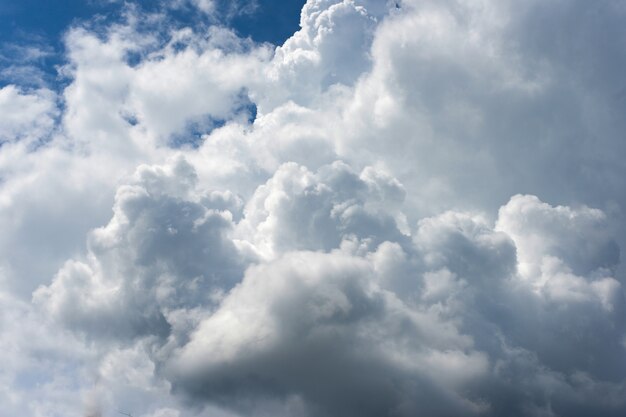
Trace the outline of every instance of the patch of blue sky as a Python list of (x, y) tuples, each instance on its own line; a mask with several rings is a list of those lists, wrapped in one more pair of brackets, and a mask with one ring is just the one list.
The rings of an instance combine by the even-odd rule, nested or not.
[[(116, 0), (1, 0), (0, 5), (0, 79), (0, 85), (15, 84), (30, 87), (46, 84), (53, 88), (58, 81), (57, 67), (64, 62), (63, 37), (68, 28), (78, 24), (106, 25), (123, 19), (123, 11), (128, 3)], [(218, 0), (215, 15), (209, 16), (188, 5), (174, 8), (167, 6), (172, 2), (138, 0), (132, 3), (142, 13), (167, 12), (169, 24), (177, 26), (203, 27), (212, 24), (221, 24), (231, 27), (240, 37), (248, 37), (257, 42), (280, 44), (299, 28), (299, 13), (305, 0), (288, 1), (274, 0)], [(129, 56), (130, 62), (139, 62), (141, 56)]]
[(53, 85), (56, 78), (56, 68), (63, 60), (63, 35), (70, 26), (80, 21), (91, 18), (95, 15), (105, 16), (109, 15), (113, 16), (120, 6), (113, 3), (73, 0), (57, 0), (53, 1), (39, 0), (4, 0), (0, 5), (0, 38), (2, 47), (0, 49), (0, 83), (5, 84), (11, 83), (29, 87), (44, 83)]
[[(234, 121), (238, 123), (251, 125), (256, 120), (257, 114), (257, 107), (249, 98), (246, 91), (242, 91), (239, 96), (238, 105), (232, 110), (232, 117), (226, 118), (216, 118), (207, 114), (189, 121), (183, 131), (171, 135), (167, 144), (173, 148), (198, 148), (209, 134), (214, 130), (223, 127), (229, 122)], [(132, 124), (132, 119), (127, 121)]]
[(226, 124), (227, 120), (214, 118), (210, 115), (204, 115), (188, 122), (185, 128), (182, 132), (176, 133), (171, 135), (168, 142), (168, 146), (175, 149), (186, 148), (192, 148), (196, 149), (201, 146), (201, 145), (205, 139), (205, 135), (209, 133), (213, 130), (222, 127)]

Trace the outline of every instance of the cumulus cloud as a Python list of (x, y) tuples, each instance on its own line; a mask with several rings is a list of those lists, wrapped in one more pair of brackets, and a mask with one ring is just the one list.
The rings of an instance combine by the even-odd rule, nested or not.
[(264, 257), (271, 258), (285, 251), (300, 250), (328, 250), (337, 248), (346, 234), (361, 239), (369, 239), (374, 247), (385, 240), (399, 240), (402, 236), (393, 215), (396, 214), (401, 225), (405, 219), (400, 211), (394, 212), (393, 207), (401, 204), (404, 198), (404, 189), (395, 179), (368, 167), (359, 176), (341, 161), (320, 168), (317, 174), (313, 174), (304, 167), (289, 163), (281, 166), (270, 180), (255, 191), (244, 210), (245, 219), (239, 225), (240, 233), (251, 241)]
[[(279, 397), (287, 407), (295, 398), (304, 403), (303, 415), (468, 415), (532, 415), (551, 412), (569, 414), (580, 396), (593, 396), (593, 390), (604, 389), (607, 397), (587, 402), (586, 407), (599, 413), (620, 409), (625, 404), (612, 402), (623, 392), (623, 368), (614, 369), (623, 354), (624, 327), (613, 308), (623, 309), (624, 301), (620, 284), (612, 278), (551, 275), (546, 285), (554, 287), (540, 292), (518, 272), (515, 241), (503, 232), (494, 230), (482, 218), (463, 213), (450, 212), (419, 222), (414, 245), (405, 251), (398, 243), (387, 242), (370, 251), (348, 240), (338, 248), (324, 253), (305, 251), (290, 252), (269, 263), (249, 268), (239, 286), (232, 290), (215, 313), (201, 322), (187, 344), (177, 350), (167, 367), (176, 391), (238, 409), (245, 415), (254, 407)], [(555, 297), (564, 285), (566, 293), (574, 287), (577, 297)], [(602, 287), (614, 304), (608, 309), (606, 298), (597, 295)], [(500, 211), (512, 209), (517, 202), (515, 198)], [(544, 397), (550, 390), (554, 390), (554, 403)], [(537, 205), (556, 210), (535, 199), (527, 197)], [(580, 384), (579, 377), (591, 384)]]
[[(456, 332), (455, 328), (427, 314), (411, 311), (373, 283), (378, 279), (371, 261), (337, 252), (326, 253), (298, 252), (266, 265), (249, 269), (242, 284), (230, 294), (216, 313), (201, 323), (190, 342), (174, 357), (172, 367), (176, 386), (194, 395), (240, 407), (246, 412), (247, 399), (295, 396), (305, 402), (307, 415), (410, 415), (421, 412), (436, 414), (470, 412), (482, 407), (457, 395), (453, 388), (464, 389), (473, 378), (479, 378), (487, 371), (488, 361), (482, 353), (473, 351), (471, 340)], [(441, 365), (446, 370), (443, 383), (439, 379)], [(206, 351), (214, 352), (209, 358)]]
[(332, 1), (320, 0), (306, 3), (302, 11), (300, 24), (301, 29), (276, 50), (272, 62), (267, 71), (268, 79), (275, 82), (260, 86), (260, 95), (258, 99), (262, 109), (270, 110), (278, 104), (288, 100), (301, 104), (309, 105), (317, 100), (320, 94), (334, 84), (352, 85), (369, 67), (371, 63), (369, 51), (377, 21), (386, 13), (386, 7), (382, 7), (383, 2), (376, 2)]
[[(278, 47), (239, 38), (221, 1), (178, 2), (148, 10), (128, 4), (119, 19), (85, 21), (67, 29), (60, 85), (5, 85), (0, 90), (0, 340), (7, 364), (0, 372), (0, 399), (7, 413), (33, 415), (116, 415), (118, 410), (151, 417), (214, 416), (617, 416), (626, 413), (626, 335), (623, 251), (625, 246), (623, 141), (625, 8), (612, 0), (559, 2), (309, 0), (303, 5), (299, 30)], [(207, 14), (192, 25), (174, 17), (191, 6)], [(241, 9), (263, 7), (262, 2), (238, 2)]]
[[(200, 122), (200, 129), (212, 128), (215, 121), (229, 120), (249, 102), (246, 92), (246, 80), (254, 78), (260, 63), (268, 54), (267, 49), (236, 37), (233, 32), (225, 28), (211, 27), (206, 34), (196, 34), (188, 28), (169, 28), (168, 39), (164, 43), (141, 27), (135, 12), (130, 12), (127, 25), (108, 28), (104, 39), (82, 28), (73, 29), (66, 38), (70, 52), (70, 62), (64, 70), (75, 80), (64, 92), (69, 107), (64, 120), (68, 133), (79, 139), (96, 135), (86, 146), (93, 146), (93, 140), (114, 141), (112, 145), (131, 147), (145, 147), (145, 141), (167, 142), (173, 133), (187, 133), (184, 128)], [(163, 24), (161, 17), (155, 16), (148, 30)], [(132, 62), (133, 55), (141, 60), (137, 63)]]
[(59, 271), (51, 286), (41, 288), (34, 293), (34, 301), (43, 305), (48, 312), (70, 326), (86, 332), (95, 337), (109, 336), (127, 338), (148, 335), (169, 336), (171, 326), (165, 316), (181, 308), (189, 309), (209, 305), (212, 297), (231, 288), (238, 281), (246, 261), (246, 253), (240, 253), (228, 235), (232, 228), (233, 212), (238, 212), (240, 201), (229, 192), (202, 193), (195, 190), (196, 177), (192, 167), (179, 158), (171, 167), (138, 167), (133, 184), (121, 186), (116, 193), (113, 217), (107, 226), (94, 230), (90, 237), (85, 261), (69, 261)]
[(563, 206), (553, 207), (540, 201), (537, 197), (517, 195), (505, 206), (500, 209), (497, 227), (512, 237), (516, 243), (520, 264), (520, 272), (525, 278), (532, 279), (540, 273), (538, 269), (547, 256), (558, 258), (581, 274), (589, 274), (598, 270), (611, 270), (619, 263), (619, 250), (608, 227), (606, 216), (602, 211), (584, 206), (578, 209)]
[(55, 119), (58, 113), (55, 94), (47, 89), (40, 89), (29, 92), (22, 91), (14, 85), (8, 85), (0, 89), (0, 143), (20, 141), (33, 142), (37, 140), (44, 140), (49, 136), (55, 125)]

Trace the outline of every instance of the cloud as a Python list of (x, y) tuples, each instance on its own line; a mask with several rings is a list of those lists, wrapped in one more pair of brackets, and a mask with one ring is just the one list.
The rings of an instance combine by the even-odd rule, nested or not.
[(215, 1), (213, 0), (196, 0), (198, 1), (194, 1), (194, 2), (199, 9), (206, 13), (210, 14), (215, 12)]
[[(173, 360), (175, 386), (197, 396), (239, 407), (246, 413), (246, 399), (296, 396), (306, 402), (308, 415), (388, 415), (395, 412), (404, 415), (425, 411), (434, 415), (450, 412), (473, 412), (481, 406), (458, 397), (449, 387), (438, 386), (437, 369), (445, 365), (447, 383), (460, 389), (474, 377), (480, 377), (487, 371), (487, 359), (482, 353), (471, 351), (471, 341), (427, 315), (408, 310), (391, 295), (371, 284), (376, 278), (372, 265), (365, 260), (334, 252), (326, 254), (301, 252), (288, 255), (268, 265), (249, 269), (240, 287), (230, 294), (216, 313), (201, 323), (191, 340)], [(446, 351), (437, 351), (437, 344), (446, 345)], [(209, 358), (202, 352), (214, 352)]]
[(32, 146), (34, 141), (47, 139), (55, 125), (55, 120), (58, 115), (55, 93), (47, 89), (40, 89), (29, 92), (22, 91), (14, 85), (8, 85), (0, 89), (0, 143), (20, 141), (27, 141)]
[[(244, 415), (265, 402), (279, 398), (287, 404), (296, 397), (305, 404), (304, 415), (448, 415), (457, 413), (483, 415), (528, 415), (572, 412), (582, 395), (588, 398), (585, 406), (597, 413), (609, 413), (625, 405), (614, 401), (623, 391), (623, 368), (614, 368), (622, 355), (624, 327), (613, 308), (624, 309), (624, 300), (620, 284), (612, 278), (599, 276), (550, 275), (541, 292), (518, 271), (515, 240), (501, 231), (494, 230), (482, 218), (463, 213), (450, 212), (421, 221), (415, 236), (415, 245), (405, 251), (398, 244), (387, 242), (370, 251), (346, 241), (339, 248), (324, 253), (304, 251), (289, 252), (271, 262), (249, 268), (240, 285), (231, 291), (214, 314), (203, 320), (191, 336), (190, 341), (176, 351), (167, 368), (176, 391), (240, 410)], [(550, 210), (562, 211), (530, 197), (517, 197), (501, 209), (501, 214), (513, 209), (521, 198), (546, 209), (535, 224), (548, 220)], [(603, 287), (608, 297), (598, 296), (598, 289)], [(605, 393), (590, 401), (597, 390)], [(548, 391), (554, 402), (544, 401)], [(564, 285), (566, 296), (558, 296)], [(572, 288), (577, 296), (568, 296)]]
[(3, 405), (2, 414), (7, 415), (23, 414), (28, 415), (53, 415), (57, 413), (70, 414), (73, 410), (83, 382), (82, 372), (67, 372), (68, 369), (83, 369), (85, 363), (93, 363), (97, 358), (70, 332), (56, 327), (53, 321), (33, 308), (29, 302), (21, 300), (3, 289), (0, 293), (0, 347), (3, 352), (4, 365), (0, 371), (0, 400)]
[[(601, 203), (618, 200), (619, 181), (611, 174), (622, 170), (621, 163), (604, 150), (620, 148), (619, 133), (624, 119), (615, 113), (622, 105), (618, 98), (622, 83), (609, 69), (619, 67), (624, 55), (616, 50), (624, 31), (610, 22), (621, 13), (611, 2), (602, 2), (590, 9), (580, 3), (557, 6), (531, 2), (523, 4), (486, 2), (481, 3), (467, 2), (442, 3), (404, 1), (401, 10), (378, 24), (371, 51), (373, 62), (372, 71), (363, 75), (356, 87), (354, 98), (342, 106), (350, 128), (341, 140), (350, 142), (346, 148), (372, 160), (386, 161), (400, 180), (414, 192), (412, 197), (427, 215), (454, 206), (470, 204), (491, 211), (512, 195), (520, 192), (548, 196), (558, 202)], [(573, 63), (578, 36), (585, 37), (583, 50), (599, 54), (588, 61), (606, 69), (609, 80)], [(601, 41), (601, 25), (610, 27), (617, 32)], [(564, 16), (578, 16), (583, 29), (576, 29)]]
[(537, 197), (517, 195), (505, 206), (500, 209), (497, 228), (512, 236), (516, 244), (521, 265), (521, 274), (528, 279), (536, 278), (537, 271), (544, 259), (540, 256), (553, 256), (561, 259), (581, 274), (589, 274), (600, 269), (613, 269), (619, 262), (619, 250), (608, 227), (606, 216), (602, 211), (585, 207), (574, 209), (562, 206), (552, 207), (540, 201)]
[[(567, 257), (555, 258), (548, 223), (568, 242), (572, 240), (560, 229), (583, 234), (586, 226), (601, 231), (607, 222), (601, 210), (585, 208), (553, 207), (532, 196), (516, 196), (500, 210), (496, 231), (482, 215), (451, 211), (420, 221), (410, 240), (397, 229), (392, 205), (378, 206), (382, 202), (402, 204), (404, 189), (396, 180), (369, 167), (359, 176), (339, 162), (323, 167), (315, 174), (295, 164), (284, 165), (266, 184), (261, 184), (246, 206), (229, 193), (199, 191), (194, 169), (180, 157), (163, 166), (141, 166), (130, 184), (119, 187), (112, 221), (91, 233), (87, 262), (70, 261), (59, 272), (51, 285), (35, 291), (34, 301), (54, 319), (92, 339), (135, 341), (134, 350), (108, 351), (100, 364), (100, 377), (114, 380), (113, 393), (129, 384), (145, 391), (159, 384), (198, 403), (212, 404), (245, 414), (259, 408), (286, 416), (296, 408), (301, 415), (403, 415), (426, 414), (526, 415), (529, 407), (546, 413), (551, 407), (564, 411), (576, 406), (576, 398), (601, 390), (605, 393), (585, 405), (595, 412), (607, 412), (625, 405), (612, 402), (624, 390), (620, 378), (625, 370), (615, 365), (623, 353), (624, 328), (618, 319), (625, 305), (620, 283), (602, 266), (586, 270), (588, 275), (575, 275)], [(531, 255), (540, 262), (540, 278), (525, 273), (525, 243), (543, 232)], [(552, 390), (556, 404), (546, 404), (540, 390)], [(117, 354), (132, 361), (115, 371)], [(142, 339), (159, 353), (138, 350)], [(590, 253), (606, 247), (604, 235)], [(293, 219), (312, 219), (315, 223), (293, 222)], [(529, 386), (543, 387), (534, 394)]]
[(150, 12), (129, 4), (118, 19), (77, 22), (65, 34), (66, 53), (59, 84), (5, 85), (0, 90), (0, 346), (7, 364), (0, 372), (0, 399), (10, 414), (113, 416), (119, 408), (138, 416), (516, 416), (618, 416), (626, 411), (626, 335), (623, 252), (626, 242), (623, 214), (624, 48), (624, 8), (610, 0), (558, 2), (308, 0), (302, 9), (300, 29), (278, 47), (238, 37), (221, 2), (193, 2), (209, 16), (183, 22), (175, 20), (192, 3), (157, 6)]
[(236, 284), (245, 264), (245, 254), (240, 253), (228, 235), (232, 228), (233, 212), (237, 212), (239, 201), (230, 193), (196, 191), (195, 171), (182, 159), (177, 159), (172, 166), (160, 167), (141, 166), (137, 170), (134, 183), (120, 187), (116, 194), (113, 217), (107, 226), (94, 230), (90, 236), (86, 261), (68, 261), (59, 271), (50, 287), (42, 287), (34, 293), (34, 301), (42, 305), (50, 314), (73, 328), (86, 332), (92, 337), (133, 338), (153, 334), (165, 338), (170, 334), (171, 325), (165, 316), (181, 308), (188, 309), (206, 306), (211, 303), (211, 294), (226, 291)]
[(333, 1), (320, 0), (307, 2), (303, 7), (300, 23), (301, 29), (276, 50), (271, 64), (266, 71), (268, 80), (259, 86), (255, 97), (262, 111), (270, 111), (280, 103), (291, 100), (298, 104), (313, 105), (330, 86), (338, 84), (353, 85), (361, 74), (370, 68), (371, 63), (369, 51), (378, 19), (383, 17), (388, 9), (375, 2)]
[(400, 211), (394, 211), (393, 206), (399, 207), (404, 198), (404, 189), (395, 179), (368, 167), (359, 176), (345, 164), (338, 161), (332, 164), (321, 167), (316, 175), (294, 163), (283, 164), (269, 181), (255, 191), (244, 210), (245, 219), (237, 226), (241, 235), (251, 241), (264, 257), (271, 258), (285, 251), (300, 250), (329, 250), (338, 247), (344, 237), (348, 235), (361, 239), (370, 239), (375, 247), (383, 240), (401, 240), (403, 236), (394, 217), (395, 213), (401, 223), (404, 219)]
[[(173, 133), (184, 133), (187, 126), (208, 119), (208, 125), (200, 128), (213, 128), (211, 121), (230, 120), (248, 101), (246, 94), (246, 80), (254, 77), (260, 63), (268, 54), (267, 49), (236, 37), (233, 32), (225, 28), (211, 27), (206, 34), (196, 34), (188, 28), (168, 28), (169, 39), (163, 44), (147, 30), (162, 23), (159, 16), (154, 17), (155, 23), (145, 30), (141, 30), (134, 11), (128, 18), (130, 26), (114, 26), (108, 29), (104, 40), (82, 28), (75, 29), (68, 34), (67, 43), (70, 50), (70, 63), (65, 70), (76, 80), (64, 91), (68, 107), (64, 122), (69, 134), (78, 138), (96, 134), (101, 136), (100, 140), (109, 142), (112, 136), (117, 138), (117, 146), (128, 146), (133, 153), (145, 145), (144, 141), (167, 142)], [(128, 58), (137, 55), (140, 60), (135, 66)]]

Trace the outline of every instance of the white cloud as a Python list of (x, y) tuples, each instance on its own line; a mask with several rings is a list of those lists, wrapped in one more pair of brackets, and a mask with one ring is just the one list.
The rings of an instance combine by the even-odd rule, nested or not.
[(268, 112), (288, 100), (303, 105), (315, 105), (322, 93), (335, 84), (353, 85), (361, 74), (365, 72), (371, 65), (369, 50), (377, 23), (391, 6), (380, 2), (315, 0), (307, 2), (303, 8), (300, 21), (301, 29), (276, 50), (272, 62), (266, 70), (267, 79), (255, 89), (255, 97), (262, 112)]
[(47, 89), (41, 89), (30, 92), (24, 92), (14, 85), (8, 85), (0, 89), (0, 143), (6, 146), (4, 142), (11, 142), (23, 140), (28, 142), (32, 147), (32, 142), (39, 140), (46, 140), (55, 126), (55, 119), (58, 114), (55, 94)]
[(242, 238), (251, 241), (264, 257), (270, 259), (283, 252), (295, 250), (329, 250), (338, 247), (345, 236), (354, 236), (360, 239), (369, 239), (374, 246), (385, 240), (395, 240), (403, 238), (393, 215), (396, 214), (400, 221), (405, 220), (397, 209), (404, 199), (404, 190), (397, 180), (367, 167), (360, 176), (343, 163), (336, 162), (331, 165), (321, 167), (316, 175), (294, 163), (283, 164), (268, 182), (257, 189), (244, 210), (245, 219), (238, 226)]
[(602, 211), (583, 206), (578, 209), (563, 206), (553, 207), (540, 201), (536, 196), (515, 195), (508, 203), (500, 209), (497, 228), (512, 237), (517, 247), (520, 264), (520, 272), (526, 279), (536, 279), (544, 257), (556, 257), (561, 259), (581, 274), (589, 274), (600, 269), (613, 269), (619, 261), (619, 249), (613, 238), (606, 216)]
[(215, 12), (215, 1), (213, 0), (195, 0), (194, 2), (199, 9), (206, 13), (211, 14)]
[[(150, 14), (129, 5), (122, 22), (77, 25), (66, 32), (67, 61), (61, 71), (68, 85), (61, 90), (10, 85), (0, 89), (0, 343), (7, 365), (0, 372), (0, 400), (14, 415), (23, 403), (29, 415), (114, 415), (119, 407), (138, 416), (287, 416), (482, 415), (486, 416), (621, 415), (626, 409), (624, 266), (619, 261), (625, 246), (623, 137), (624, 8), (609, 0), (557, 2), (309, 0), (302, 10), (301, 29), (277, 49), (238, 38), (234, 31), (220, 26), (181, 27), (163, 10)], [(199, 1), (196, 6), (220, 20), (221, 4)]]

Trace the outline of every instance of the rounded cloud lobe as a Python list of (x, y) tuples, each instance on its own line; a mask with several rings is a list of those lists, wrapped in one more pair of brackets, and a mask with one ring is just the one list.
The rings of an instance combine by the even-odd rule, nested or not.
[[(259, 45), (222, 26), (182, 28), (166, 12), (149, 14), (129, 5), (119, 23), (70, 28), (67, 35), (66, 87), (58, 92), (9, 85), (0, 90), (0, 173), (0, 285), (2, 342), (9, 366), (0, 370), (0, 399), (11, 413), (27, 403), (27, 415), (114, 415), (120, 408), (138, 416), (542, 416), (617, 416), (626, 413), (626, 309), (621, 254), (624, 246), (623, 143), (623, 49), (625, 8), (612, 1), (555, 3), (525, 2), (310, 0), (302, 8), (301, 29), (281, 46)], [(215, 21), (214, 2), (197, 1), (192, 3)]]

